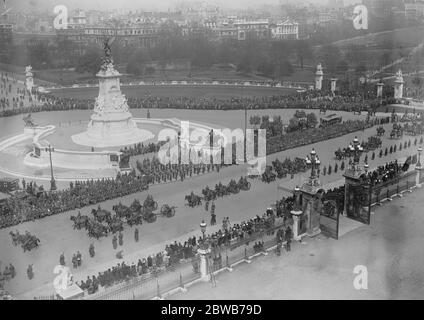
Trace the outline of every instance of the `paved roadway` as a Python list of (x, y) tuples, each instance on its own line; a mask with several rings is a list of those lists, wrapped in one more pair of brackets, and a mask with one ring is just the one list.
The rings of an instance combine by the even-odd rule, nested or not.
[[(279, 257), (272, 253), (249, 264), (240, 265), (231, 273), (225, 272), (216, 277), (217, 286), (212, 288), (210, 284), (198, 284), (191, 287), (187, 292), (174, 295), (169, 299), (203, 299), (207, 300), (248, 299), (422, 299), (424, 295), (424, 253), (422, 249), (424, 221), (423, 209), (424, 203), (424, 189), (419, 190), (379, 207), (374, 207), (375, 213), (371, 217), (371, 226), (364, 225), (337, 240), (327, 239), (320, 236), (313, 239), (307, 239), (305, 244), (294, 243), (291, 253), (285, 252)], [(366, 266), (368, 273), (368, 290), (356, 290), (352, 284), (356, 275), (353, 271), (356, 265)]]
[[(10, 291), (18, 296), (27, 292), (23, 297), (32, 298), (33, 290), (40, 294), (50, 294), (52, 289), (51, 284), (54, 277), (52, 270), (57, 263), (61, 252), (65, 253), (66, 259), (69, 264), (73, 253), (80, 249), (83, 255), (83, 267), (75, 272), (75, 279), (85, 279), (87, 275), (96, 274), (117, 262), (111, 243), (111, 236), (98, 241), (89, 239), (84, 231), (74, 231), (69, 217), (77, 212), (68, 212), (58, 215), (52, 216), (30, 223), (24, 223), (16, 227), (0, 230), (0, 260), (5, 264), (11, 262), (17, 267), (18, 277), (10, 282), (6, 286)], [(220, 171), (219, 175), (214, 173), (177, 183), (152, 186), (149, 192), (161, 205), (165, 203), (178, 206), (176, 217), (169, 219), (159, 218), (157, 222), (152, 224), (145, 223), (140, 228), (140, 243), (135, 243), (133, 239), (134, 228), (125, 228), (124, 237), (124, 254), (126, 261), (132, 262), (139, 258), (163, 249), (167, 243), (176, 239), (183, 241), (187, 239), (189, 234), (198, 234), (199, 224), (202, 219), (209, 221), (209, 215), (201, 207), (190, 209), (184, 206), (184, 196), (192, 190), (199, 194), (205, 185), (214, 186), (218, 181), (228, 182), (231, 177), (237, 178), (246, 173), (243, 166), (235, 166)], [(223, 217), (229, 216), (231, 221), (239, 221), (261, 213), (281, 195), (276, 186), (282, 181), (267, 184), (257, 181), (252, 184), (252, 190), (248, 192), (242, 192), (235, 196), (222, 199), (216, 201), (218, 228)], [(22, 232), (26, 230), (37, 235), (41, 240), (41, 248), (25, 254), (20, 248), (13, 247), (8, 232), (16, 229)], [(333, 140), (321, 142), (314, 145), (319, 154), (323, 164), (334, 163), (332, 156), (336, 148), (344, 145), (353, 138), (355, 134), (350, 134)], [(282, 159), (288, 157), (303, 156), (310, 151), (311, 146), (304, 146), (277, 154)], [(415, 151), (411, 148), (392, 155), (371, 161), (370, 166), (373, 167), (394, 158), (400, 158)], [(148, 193), (141, 193), (121, 198), (121, 202), (128, 205), (136, 198), (144, 200)], [(25, 269), (29, 263), (34, 263), (35, 278), (30, 282), (26, 277)], [(287, 179), (282, 182), (291, 187), (302, 182), (307, 176), (297, 175), (294, 180)], [(324, 183), (340, 180), (341, 176), (340, 172), (322, 178)], [(88, 246), (93, 242), (97, 251), (95, 258), (88, 260)], [(102, 203), (102, 207), (110, 209), (118, 200)], [(374, 134), (375, 128), (359, 134), (359, 138)], [(81, 209), (83, 214), (87, 214), (94, 206)], [(393, 142), (385, 138), (385, 145)]]

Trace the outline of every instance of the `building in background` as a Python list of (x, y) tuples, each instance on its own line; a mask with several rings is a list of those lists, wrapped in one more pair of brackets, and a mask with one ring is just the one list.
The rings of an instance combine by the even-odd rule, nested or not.
[(266, 39), (270, 39), (270, 25), (268, 19), (263, 19), (259, 20), (239, 20), (233, 23), (237, 31), (237, 40), (242, 41), (249, 39), (259, 39), (263, 40)]
[(285, 40), (298, 40), (299, 38), (299, 24), (296, 22), (289, 19), (287, 19), (283, 21), (276, 24), (274, 28), (271, 29), (272, 38), (274, 39)]

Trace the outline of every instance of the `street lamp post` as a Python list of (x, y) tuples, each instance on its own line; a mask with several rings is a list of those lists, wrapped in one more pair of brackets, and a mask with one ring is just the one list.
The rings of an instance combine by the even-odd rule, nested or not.
[(207, 225), (203, 219), (202, 222), (201, 221), (200, 226), (202, 234), (202, 240), (203, 240), (202, 242), (204, 246), (205, 238), (205, 234)]
[(352, 152), (354, 157), (353, 162), (353, 167), (355, 168), (358, 166), (362, 152), (364, 151), (362, 146), (361, 146), (357, 137), (355, 136), (353, 143), (351, 143), (348, 147), (351, 152)]
[(50, 190), (53, 191), (57, 190), (56, 183), (55, 179), (54, 178), (53, 168), (52, 161), (52, 157), (51, 153), (54, 152), (54, 148), (49, 145), (48, 148), (45, 148), (46, 153), (47, 152), (49, 152), (50, 167), (51, 173), (51, 186)]
[(306, 157), (306, 162), (307, 166), (311, 168), (311, 173), (310, 180), (315, 180), (319, 176), (318, 172), (320, 164), (320, 161), (318, 156), (316, 152), (313, 147), (310, 153), (310, 154), (311, 155)]
[(205, 242), (206, 239), (205, 234), (207, 225), (204, 220), (200, 223), (200, 227), (202, 234), (202, 245), (197, 249), (200, 259), (200, 269), (201, 279), (204, 281), (208, 281), (208, 261), (207, 256), (211, 251)]

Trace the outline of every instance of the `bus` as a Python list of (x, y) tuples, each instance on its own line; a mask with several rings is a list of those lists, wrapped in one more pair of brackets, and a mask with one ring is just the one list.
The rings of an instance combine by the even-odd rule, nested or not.
[(342, 116), (338, 116), (337, 114), (331, 114), (324, 117), (320, 118), (320, 127), (325, 127), (333, 125), (338, 123), (342, 123)]

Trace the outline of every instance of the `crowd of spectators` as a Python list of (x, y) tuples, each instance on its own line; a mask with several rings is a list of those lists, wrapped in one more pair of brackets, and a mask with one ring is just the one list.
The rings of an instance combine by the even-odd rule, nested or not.
[(39, 219), (44, 217), (98, 203), (149, 189), (146, 181), (135, 174), (135, 171), (127, 174), (120, 174), (114, 179), (107, 179), (84, 181), (78, 181), (74, 183), (70, 183), (70, 188), (51, 193), (39, 188), (34, 183), (26, 184), (24, 179), (22, 183), (24, 191), (17, 192), (6, 200), (4, 204), (0, 206), (0, 228), (4, 228), (18, 224), (22, 222)]
[[(195, 272), (199, 272), (199, 261), (197, 253), (198, 247), (206, 245), (212, 249), (211, 256), (214, 260), (221, 257), (221, 250), (226, 246), (232, 246), (245, 243), (247, 241), (253, 241), (258, 237), (254, 237), (264, 232), (270, 235), (279, 227), (286, 231), (293, 223), (289, 213), (292, 208), (293, 198), (284, 198), (276, 204), (276, 210), (269, 209), (261, 216), (258, 215), (251, 219), (232, 225), (228, 218), (224, 218), (222, 228), (217, 232), (205, 235), (205, 237), (197, 236), (190, 237), (183, 243), (175, 241), (167, 245), (163, 251), (150, 255), (143, 259), (139, 259), (137, 263), (128, 264), (123, 262), (103, 272), (99, 272), (96, 276), (87, 277), (86, 281), (76, 282), (79, 286), (90, 294), (97, 292), (100, 287), (108, 287), (145, 275), (153, 274), (172, 267), (183, 262), (191, 261)], [(257, 249), (258, 244), (257, 242), (254, 249)]]

